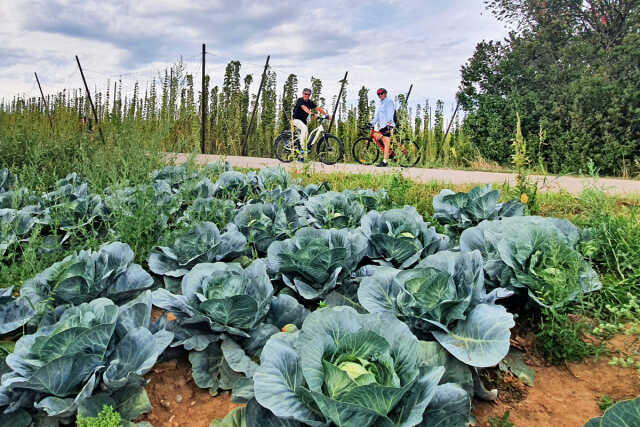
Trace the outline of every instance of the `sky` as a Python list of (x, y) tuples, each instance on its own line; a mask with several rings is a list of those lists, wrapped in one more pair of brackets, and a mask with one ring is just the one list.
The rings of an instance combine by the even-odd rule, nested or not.
[(405, 0), (349, 1), (327, 0), (312, 2), (288, 0), (266, 1), (241, 0), (0, 0), (0, 97), (10, 98), (17, 94), (37, 97), (39, 93), (33, 72), (37, 72), (46, 94), (65, 88), (80, 88), (82, 81), (73, 55), (79, 56), (91, 90), (105, 90), (108, 80), (122, 79), (124, 90), (133, 90), (133, 81), (138, 80), (142, 89), (167, 66), (182, 58), (187, 72), (192, 72), (197, 83), (200, 79), (202, 42), (207, 46), (206, 65), (215, 85), (222, 85), (225, 64), (234, 59), (242, 62), (241, 74), (253, 73), (252, 92), (256, 92), (266, 56), (271, 55), (270, 64), (278, 76), (278, 93), (280, 97), (284, 80), (291, 72), (298, 76), (300, 89), (310, 85), (311, 75), (323, 80), (323, 96), (329, 100), (338, 93), (340, 79), (349, 71), (347, 93), (349, 103), (356, 103), (358, 90), (363, 86), (370, 88), (369, 97), (373, 100), (376, 87), (386, 87), (391, 96), (406, 92), (412, 83), (411, 104), (444, 99), (451, 110), (460, 80), (460, 67), (471, 57), (478, 41), (503, 39), (508, 30), (485, 10), (481, 0)]

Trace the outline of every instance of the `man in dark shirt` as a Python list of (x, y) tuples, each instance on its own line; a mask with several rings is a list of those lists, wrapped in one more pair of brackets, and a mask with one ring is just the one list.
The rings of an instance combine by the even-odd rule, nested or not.
[(307, 122), (309, 115), (313, 114), (312, 112), (315, 108), (320, 114), (327, 115), (327, 113), (312, 100), (310, 98), (311, 94), (311, 90), (306, 87), (303, 91), (303, 96), (297, 100), (293, 112), (293, 125), (300, 130), (300, 140), (306, 149), (306, 143), (308, 132)]

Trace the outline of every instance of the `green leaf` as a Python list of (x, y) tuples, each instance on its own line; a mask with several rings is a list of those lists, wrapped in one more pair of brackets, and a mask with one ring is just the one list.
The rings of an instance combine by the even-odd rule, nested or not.
[(513, 317), (504, 307), (496, 305), (481, 304), (473, 308), (464, 321), (459, 321), (456, 327), (448, 333), (434, 331), (433, 336), (443, 347), (459, 360), (466, 364), (477, 367), (488, 367), (497, 365), (506, 355), (509, 349), (510, 330), (515, 324)]

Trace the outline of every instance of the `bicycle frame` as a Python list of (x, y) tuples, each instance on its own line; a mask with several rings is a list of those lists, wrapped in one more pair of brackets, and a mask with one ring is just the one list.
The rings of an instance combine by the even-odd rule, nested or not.
[(308, 133), (306, 140), (301, 142), (303, 145), (303, 149), (308, 150), (312, 148), (317, 142), (321, 135), (325, 134), (324, 124), (323, 126), (324, 119), (319, 122), (319, 127)]
[[(370, 132), (370, 138), (377, 144), (380, 149), (380, 150), (384, 151), (384, 146), (382, 142), (382, 133), (373, 129)], [(390, 149), (392, 148), (391, 147), (395, 141), (393, 130), (390, 137)], [(380, 138), (376, 138), (376, 134), (378, 134)]]

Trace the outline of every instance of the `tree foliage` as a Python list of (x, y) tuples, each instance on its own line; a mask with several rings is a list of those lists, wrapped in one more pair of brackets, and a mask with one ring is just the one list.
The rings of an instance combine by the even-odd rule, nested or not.
[[(625, 174), (640, 154), (640, 90), (637, 83), (640, 77), (640, 2), (636, 0), (588, 1), (568, 0), (550, 1), (534, 0), (491, 0), (485, 2), (489, 10), (499, 19), (516, 27), (504, 41), (484, 41), (478, 44), (474, 55), (462, 68), (462, 82), (459, 98), (468, 115), (463, 126), (484, 157), (507, 164), (516, 121), (516, 111), (521, 114), (524, 134), (532, 157), (542, 159), (552, 172), (580, 172), (591, 159), (603, 174)], [(547, 143), (543, 145), (539, 139), (540, 127), (547, 134)]]

